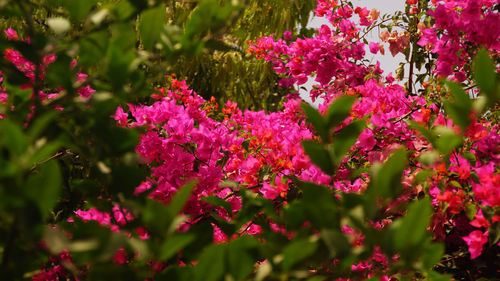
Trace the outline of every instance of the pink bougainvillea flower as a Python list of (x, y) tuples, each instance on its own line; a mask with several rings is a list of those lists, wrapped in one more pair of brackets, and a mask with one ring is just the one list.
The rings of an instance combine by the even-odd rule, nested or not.
[(480, 228), (480, 227), (489, 228), (490, 224), (488, 220), (484, 217), (481, 209), (480, 208), (478, 212), (476, 215), (474, 220), (470, 223), (472, 226)]
[(375, 42), (370, 42), (369, 45), (369, 49), (371, 53), (376, 54), (377, 54), (380, 49), (379, 44)]
[(88, 85), (84, 87), (82, 87), (76, 90), (82, 98), (89, 99), (92, 95), (92, 94), (96, 92), (94, 89), (93, 89)]
[[(117, 121), (117, 125), (124, 127), (127, 125), (128, 119), (128, 114), (124, 112), (123, 108), (121, 107), (117, 107), (117, 109), (115, 113), (115, 115), (111, 116), (113, 119)], [(143, 189), (142, 191), (149, 189), (150, 188), (145, 188), (147, 189)]]
[(19, 40), (19, 37), (16, 31), (11, 28), (9, 28), (4, 31), (8, 38), (8, 40)]
[(481, 255), (483, 249), (483, 245), (487, 243), (488, 239), (488, 232), (483, 233), (479, 230), (476, 230), (471, 232), (468, 236), (462, 237), (463, 239), (469, 247), (469, 251), (471, 255), (471, 259), (474, 259)]

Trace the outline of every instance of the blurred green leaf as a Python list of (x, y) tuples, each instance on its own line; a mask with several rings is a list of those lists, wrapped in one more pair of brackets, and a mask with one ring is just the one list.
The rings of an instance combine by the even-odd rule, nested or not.
[(339, 227), (340, 221), (337, 206), (338, 208), (338, 202), (336, 202), (335, 196), (328, 187), (319, 185), (309, 182), (301, 182), (300, 187), (302, 191), (303, 201), (306, 218), (315, 227), (319, 229), (322, 228), (335, 228)]
[(249, 252), (251, 250), (256, 248), (260, 244), (254, 237), (246, 236), (245, 237), (241, 237), (229, 243), (227, 247), (227, 260), (228, 268), (227, 270), (235, 280), (242, 280), (246, 277), (253, 271), (256, 260), (253, 259)]
[(60, 254), (62, 251), (68, 249), (70, 243), (70, 239), (59, 229), (53, 228), (49, 226), (46, 226), (44, 230), (43, 237), (43, 241), (46, 243), (47, 247), (51, 254), (56, 255)]
[[(407, 251), (415, 251), (414, 247), (418, 247), (426, 237), (430, 235), (427, 231), (427, 227), (430, 221), (432, 210), (432, 206), (428, 196), (422, 199), (411, 203), (408, 208), (407, 214), (401, 219), (401, 223), (395, 233), (395, 248), (401, 251), (402, 255)], [(432, 257), (428, 260), (430, 261)]]
[(419, 132), (436, 148), (436, 139), (432, 132), (420, 124), (416, 122), (412, 121), (407, 121), (408, 125)]
[(173, 280), (178, 281), (192, 281), (193, 279), (193, 267), (189, 265), (185, 266), (168, 266), (166, 269), (159, 273), (155, 275), (155, 280), (164, 281), (169, 281)]
[(145, 50), (151, 50), (155, 44), (159, 39), (161, 32), (166, 21), (166, 9), (163, 3), (156, 7), (143, 11), (140, 16), (139, 25), (139, 31), (143, 45)]
[(194, 273), (194, 281), (215, 281), (221, 279), (221, 278), (226, 270), (225, 262), (227, 253), (227, 244), (214, 244), (216, 245), (211, 245), (204, 249), (198, 260)]
[(473, 73), (474, 79), (481, 90), (485, 92), (490, 98), (495, 86), (496, 76), (495, 66), (490, 57), (488, 51), (483, 48), (476, 54), (474, 60)]
[(340, 165), (345, 155), (356, 142), (359, 136), (365, 127), (365, 123), (361, 120), (357, 120), (352, 122), (348, 125), (340, 130), (335, 134), (333, 142), (333, 148), (336, 165)]
[(84, 36), (80, 39), (79, 46), (79, 58), (78, 63), (87, 66), (93, 65), (101, 61), (106, 55), (109, 44), (109, 40), (110, 34), (105, 30), (90, 33)]
[(178, 252), (195, 240), (196, 236), (191, 233), (184, 233), (168, 237), (162, 244), (159, 249), (159, 254), (158, 258), (163, 261), (169, 259), (173, 256)]
[(211, 205), (224, 208), (229, 215), (233, 214), (232, 213), (232, 208), (229, 202), (219, 197), (215, 196), (210, 196), (206, 197), (203, 197), (202, 200), (207, 203), (211, 204)]
[(42, 163), (53, 157), (58, 153), (56, 153), (61, 147), (62, 145), (63, 144), (57, 141), (53, 141), (55, 142), (50, 142), (42, 145), (39, 149), (36, 149), (33, 153), (30, 158), (30, 165), (36, 165), (40, 163)]
[(445, 248), (443, 244), (441, 243), (432, 243), (434, 244), (426, 245), (425, 250), (423, 253), (423, 262), (424, 268), (431, 269), (435, 265), (442, 259), (444, 252)]
[(343, 96), (334, 100), (332, 104), (329, 106), (326, 117), (327, 123), (327, 128), (333, 128), (337, 126), (345, 120), (350, 114), (352, 106), (356, 100), (354, 97), (348, 96)]
[(316, 250), (319, 244), (314, 241), (310, 241), (310, 239), (303, 239), (299, 240), (295, 240), (285, 247), (282, 252), (283, 256), (282, 266), (285, 271), (292, 269), (292, 267), (301, 261), (311, 256)]
[(319, 136), (322, 138), (323, 142), (328, 143), (330, 139), (329, 131), (326, 122), (317, 110), (312, 107), (308, 104), (302, 102), (301, 107), (302, 110), (306, 116), (307, 120), (313, 127)]
[(147, 226), (153, 228), (155, 232), (160, 235), (166, 234), (169, 229), (170, 225), (174, 219), (181, 211), (184, 206), (187, 202), (196, 184), (196, 181), (190, 181), (180, 188), (166, 206), (161, 203), (152, 200), (148, 200), (145, 208), (143, 212), (143, 220)]
[(178, 215), (182, 210), (190, 197), (193, 190), (197, 184), (197, 180), (191, 180), (185, 184), (177, 191), (169, 203), (167, 208), (168, 212), (171, 217)]
[(302, 145), (304, 148), (305, 152), (309, 157), (313, 163), (317, 166), (325, 173), (329, 175), (333, 174), (335, 170), (330, 154), (326, 148), (322, 145), (318, 143), (311, 141), (302, 141)]
[(26, 137), (20, 127), (14, 123), (8, 120), (0, 120), (0, 142), (8, 148), (11, 152), (17, 156), (21, 156), (26, 150), (28, 146), (28, 142)]
[(448, 127), (442, 126), (437, 126), (434, 130), (439, 137), (436, 141), (436, 147), (438, 151), (444, 154), (446, 154), (450, 152), (461, 144), (462, 144), (462, 138), (458, 135), (457, 135), (453, 129)]
[(58, 116), (58, 112), (56, 111), (50, 111), (42, 115), (37, 117), (29, 126), (29, 130), (27, 134), (28, 138), (30, 142), (34, 142), (37, 138), (39, 138), (46, 128), (50, 126), (54, 119)]
[(285, 218), (287, 225), (287, 229), (294, 230), (300, 228), (306, 220), (304, 206), (303, 208), (303, 203), (299, 201), (293, 201), (285, 206), (284, 208), (284, 212)]
[(327, 229), (321, 231), (321, 237), (327, 246), (330, 252), (330, 258), (342, 258), (346, 256), (351, 248), (349, 242), (345, 236), (340, 231), (334, 230), (325, 230)]
[(61, 187), (62, 181), (60, 168), (56, 161), (50, 161), (36, 168), (28, 178), (23, 188), (24, 194), (38, 205), (42, 214), (45, 215), (51, 211), (59, 199), (59, 195)]
[(397, 195), (400, 189), (403, 170), (405, 169), (407, 160), (407, 153), (404, 148), (401, 148), (392, 153), (392, 154), (387, 160), (384, 164), (376, 173), (373, 177), (371, 184), (373, 181), (373, 189), (376, 190), (376, 194), (385, 198), (391, 198), (396, 195)]
[(459, 84), (448, 81), (446, 83), (452, 94), (453, 102), (447, 101), (444, 104), (447, 113), (451, 117), (455, 124), (461, 127), (462, 131), (466, 130), (470, 122), (470, 115), (472, 107), (472, 102), (469, 97), (463, 89)]
[(93, 6), (97, 4), (98, 0), (66, 0), (61, 2), (68, 11), (72, 19), (76, 20), (77, 21), (83, 21), (88, 15)]

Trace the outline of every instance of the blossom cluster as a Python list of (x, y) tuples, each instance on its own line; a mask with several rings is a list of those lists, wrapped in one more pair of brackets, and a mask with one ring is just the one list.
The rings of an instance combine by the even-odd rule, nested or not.
[[(30, 81), (21, 87), (23, 89), (32, 89), (37, 80), (43, 81), (45, 77), (46, 71), (48, 66), (56, 61), (57, 57), (54, 53), (48, 53), (44, 55), (41, 62), (38, 66), (28, 59), (19, 51), (8, 47), (4, 52), (4, 58), (15, 66)], [(75, 84), (77, 86), (76, 91), (79, 95), (79, 97), (87, 100), (96, 92), (89, 84), (85, 85), (88, 75), (79, 71), (77, 72)], [(43, 102), (47, 103), (60, 97), (61, 93), (66, 90), (61, 87), (58, 88), (49, 90), (51, 91), (38, 90), (38, 93), (31, 92), (31, 100), (36, 98)], [(0, 86), (0, 103), (13, 111), (15, 107), (12, 100), (9, 101), (9, 96), (5, 88), (5, 87)], [(31, 42), (30, 38), (20, 38), (16, 31), (11, 28), (4, 31), (7, 36), (8, 40), (21, 41), (30, 44)], [(56, 110), (63, 110), (64, 108), (60, 105), (56, 104), (52, 106)], [(31, 118), (35, 109), (33, 104), (31, 107), (32, 112), (28, 115), (28, 122)], [(75, 68), (78, 62), (74, 59), (71, 63), (71, 68)], [(4, 80), (2, 71), (0, 73), (0, 84)], [(6, 116), (0, 113), (0, 119), (4, 119)], [(38, 79), (36, 76), (38, 72)]]
[[(316, 16), (327, 18), (331, 26), (323, 25), (312, 38), (293, 38), (288, 31), (281, 40), (272, 35), (260, 38), (250, 45), (248, 52), (268, 62), (281, 77), (280, 85), (286, 87), (303, 84), (313, 75), (318, 85), (309, 93), (312, 100), (324, 96), (324, 102), (319, 105), (319, 113), (326, 114), (331, 103), (343, 96), (353, 96), (355, 100), (348, 117), (332, 130), (332, 135), (352, 122), (362, 120), (367, 124), (334, 173), (327, 175), (311, 161), (300, 142), (306, 140), (320, 140), (313, 127), (307, 122), (298, 95), (290, 95), (283, 99), (281, 112), (240, 110), (231, 100), (220, 106), (214, 99), (207, 101), (190, 89), (185, 81), (172, 78), (169, 87), (157, 89), (147, 102), (118, 107), (113, 117), (118, 127), (143, 130), (135, 150), (151, 173), (135, 190), (135, 195), (147, 192), (151, 199), (168, 204), (183, 185), (194, 179), (198, 181), (183, 211), (189, 217), (177, 230), (184, 231), (212, 211), (229, 222), (242, 207), (243, 202), (236, 191), (241, 186), (274, 203), (277, 209), (287, 204), (289, 193), (301, 180), (327, 186), (340, 196), (347, 193), (363, 194), (372, 180), (368, 168), (385, 162), (394, 151), (402, 147), (409, 152), (408, 166), (404, 170), (401, 181), (403, 189), (398, 198), (386, 205), (380, 219), (368, 223), (374, 228), (382, 230), (403, 214), (400, 206), (422, 196), (430, 197), (434, 206), (430, 227), (435, 240), (444, 242), (448, 249), (459, 249), (470, 254), (466, 258), (477, 259), (487, 252), (499, 251), (500, 243), (492, 231), (500, 222), (500, 125), (472, 111), (468, 127), (460, 128), (445, 112), (441, 103), (422, 95), (411, 95), (389, 75), (383, 76), (378, 63), (367, 65), (363, 62), (365, 49), (361, 27), (370, 27), (379, 17), (378, 11), (359, 7), (341, 6), (336, 0), (317, 0)], [(438, 56), (435, 73), (441, 76), (453, 75), (457, 81), (465, 81), (466, 63), (471, 60), (470, 45), (487, 47), (496, 58), (499, 50), (499, 29), (500, 17), (493, 10), (496, 0), (433, 1), (435, 8), (427, 13), (434, 21), (432, 28), (420, 25), (421, 37), (419, 43)], [(125, 208), (115, 203), (109, 214), (91, 205), (75, 211), (74, 215), (84, 221), (96, 221), (116, 232), (136, 218)], [(390, 263), (399, 260), (398, 255), (387, 256), (376, 246), (371, 256), (352, 265), (351, 270), (366, 279), (381, 274), (388, 281), (391, 273)], [(43, 80), (46, 68), (58, 58), (47, 53), (39, 67), (13, 49), (7, 49), (3, 55), (33, 83), (36, 79)], [(406, 50), (410, 34), (385, 32), (380, 35), (393, 55)], [(445, 152), (416, 127), (435, 133), (437, 139), (446, 134), (462, 138), (462, 143)], [(34, 276), (32, 280), (43, 280), (68, 274), (65, 268), (56, 264), (61, 260), (71, 260), (68, 253), (50, 262), (53, 266)], [(353, 248), (363, 248), (364, 238), (360, 230), (344, 224), (342, 230)], [(90, 99), (94, 91), (90, 86), (83, 86), (88, 75), (79, 72), (75, 81), (81, 98)], [(64, 89), (32, 94), (32, 99), (38, 98), (45, 102), (56, 99)], [(203, 200), (211, 195), (229, 202), (230, 210), (215, 207)], [(262, 231), (260, 226), (250, 223), (240, 229), (240, 234), (259, 235)], [(119, 265), (130, 262), (125, 251), (121, 248), (112, 259)], [(214, 242), (232, 240), (213, 224)], [(14, 111), (5, 88), (0, 88), (0, 102)], [(285, 226), (269, 221), (271, 230), (292, 236)], [(150, 239), (146, 229), (139, 227), (134, 229), (141, 239)], [(22, 40), (13, 29), (5, 31), (9, 40)], [(368, 48), (373, 53), (384, 50), (380, 44), (369, 44)], [(418, 1), (406, 1), (410, 5), (416, 5)]]
[(470, 60), (478, 46), (484, 47), (497, 54), (500, 50), (500, 15), (494, 10), (494, 6), (499, 1), (491, 0), (482, 0), (478, 1), (470, 0), (465, 1), (434, 1), (436, 8), (427, 13), (434, 19), (434, 24), (430, 27), (421, 29), (423, 34), (418, 43), (419, 45), (424, 46), (432, 52), (438, 54), (435, 72), (443, 77), (447, 77), (453, 74), (453, 77), (460, 82), (466, 80), (466, 71), (469, 69), (465, 66)]
[[(321, 86), (311, 93), (312, 99), (323, 93), (327, 98), (318, 108), (324, 113), (331, 102), (342, 95), (353, 95), (357, 99), (349, 116), (341, 126), (360, 119), (367, 120), (368, 124), (333, 177), (326, 175), (310, 161), (300, 144), (302, 140), (315, 139), (314, 132), (304, 121), (299, 99), (291, 96), (283, 102), (284, 111), (271, 113), (238, 110), (236, 103), (229, 101), (222, 107), (220, 119), (213, 116), (216, 102), (204, 100), (190, 89), (185, 82), (173, 79), (170, 89), (161, 89), (151, 97), (157, 100), (151, 105), (128, 105), (128, 110), (119, 107), (113, 117), (119, 126), (132, 128), (140, 126), (147, 128), (135, 150), (152, 170), (151, 177), (136, 189), (136, 194), (151, 189), (150, 196), (162, 202), (168, 202), (180, 187), (191, 178), (201, 179), (184, 211), (195, 220), (212, 208), (201, 199), (207, 196), (217, 196), (230, 202), (234, 214), (241, 208), (241, 201), (224, 182), (234, 181), (277, 203), (286, 201), (288, 191), (297, 179), (323, 184), (341, 192), (363, 193), (371, 178), (366, 172), (352, 180), (351, 175), (357, 167), (384, 162), (395, 149), (403, 147), (410, 151), (410, 165), (404, 172), (402, 182), (404, 189), (397, 201), (386, 209), (387, 214), (398, 212), (398, 206), (411, 200), (427, 189), (433, 201), (435, 212), (430, 225), (436, 240), (444, 241), (447, 245), (469, 249), (472, 260), (480, 256), (488, 239), (488, 228), (500, 219), (495, 213), (499, 206), (499, 148), (498, 125), (475, 117), (464, 133), (465, 143), (448, 155), (437, 155), (431, 162), (422, 160), (439, 149), (404, 121), (411, 120), (432, 131), (447, 128), (459, 135), (460, 130), (446, 114), (424, 96), (407, 95), (405, 88), (393, 83), (394, 79), (388, 75), (383, 83), (378, 66), (366, 66), (356, 63), (364, 56), (364, 44), (357, 40), (359, 29), (346, 27), (353, 12), (349, 7), (330, 9), (331, 1), (318, 1), (317, 15), (325, 15), (340, 32), (323, 25), (315, 37), (294, 40), (285, 33), (285, 39), (275, 40), (273, 36), (260, 38), (248, 50), (259, 58), (271, 62), (276, 72), (283, 75), (282, 86), (301, 85), (312, 75)], [(353, 271), (365, 273), (388, 269), (377, 265), (387, 263), (388, 258), (379, 253), (372, 258), (353, 266)], [(354, 10), (369, 26), (376, 16), (360, 8)], [(353, 247), (364, 243), (356, 230), (346, 228), (345, 233), (359, 238), (352, 240)], [(401, 52), (407, 42), (395, 35), (394, 48), (391, 52)], [(383, 228), (393, 220), (388, 215), (382, 220), (373, 223), (376, 228)], [(228, 239), (218, 228), (214, 227), (215, 242)], [(258, 234), (260, 230), (258, 226), (245, 227), (247, 234)], [(420, 172), (435, 171), (423, 180), (416, 180)], [(230, 221), (231, 215), (219, 210), (221, 215)], [(475, 215), (467, 216), (467, 210), (473, 210)], [(282, 231), (278, 225), (271, 228)], [(422, 38), (430, 35), (425, 31)]]

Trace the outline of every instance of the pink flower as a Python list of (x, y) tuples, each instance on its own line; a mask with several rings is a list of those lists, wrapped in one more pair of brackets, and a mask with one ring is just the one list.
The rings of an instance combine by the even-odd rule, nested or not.
[(361, 134), (358, 139), (358, 144), (359, 146), (367, 151), (371, 151), (373, 148), (377, 143), (376, 139), (374, 137), (373, 131), (370, 129), (365, 129)]
[(480, 227), (489, 228), (490, 224), (488, 220), (484, 217), (481, 209), (480, 208), (478, 212), (476, 215), (474, 220), (470, 223), (472, 226), (480, 228)]
[(469, 251), (471, 255), (471, 259), (474, 259), (481, 255), (483, 249), (483, 245), (487, 243), (488, 241), (488, 232), (483, 233), (478, 230), (476, 230), (471, 232), (468, 236), (467, 236), (461, 238), (466, 242), (469, 247)]
[[(114, 120), (116, 120), (118, 125), (123, 127), (124, 125), (125, 127), (128, 121), (128, 114), (124, 112), (122, 108), (120, 107), (118, 107), (115, 113), (115, 115), (111, 116)], [(140, 192), (144, 191), (150, 188), (150, 187), (148, 188), (141, 188), (141, 191), (138, 192)], [(142, 184), (141, 185), (142, 187)]]
[(285, 32), (284, 30), (283, 38), (286, 40), (292, 40), (292, 32), (288, 30), (286, 30)]
[(116, 263), (120, 265), (130, 262), (128, 260), (127, 253), (125, 248), (119, 248), (116, 252), (112, 260)]
[(11, 28), (9, 28), (4, 31), (8, 38), (8, 40), (19, 40), (19, 37), (16, 31)]
[(90, 98), (95, 91), (96, 90), (92, 89), (88, 84), (86, 87), (82, 87), (78, 89), (77, 90), (78, 94), (79, 92), (80, 97), (88, 99), (89, 98)]
[(0, 103), (5, 105), (7, 103), (8, 99), (8, 95), (5, 93), (1, 93), (0, 91)]
[(379, 44), (375, 42), (370, 42), (369, 45), (369, 49), (371, 53), (376, 54), (377, 54), (380, 49)]

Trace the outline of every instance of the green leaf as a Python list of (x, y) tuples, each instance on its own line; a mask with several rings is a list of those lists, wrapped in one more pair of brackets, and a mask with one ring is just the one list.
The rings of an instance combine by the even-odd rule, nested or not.
[(50, 142), (43, 145), (38, 149), (34, 151), (30, 158), (30, 164), (35, 165), (39, 164), (37, 163), (42, 163), (55, 155), (62, 145), (60, 142), (54, 141), (55, 142)]
[(307, 120), (313, 127), (319, 136), (322, 138), (323, 142), (328, 143), (330, 138), (329, 133), (329, 131), (326, 122), (317, 110), (310, 106), (309, 104), (303, 103), (302, 105), (301, 103), (301, 108), (306, 116)]
[(29, 176), (23, 188), (23, 191), (26, 196), (34, 201), (38, 206), (42, 214), (45, 215), (51, 211), (59, 199), (59, 195), (62, 181), (60, 169), (56, 161), (50, 161), (33, 171), (32, 175)]
[(164, 261), (169, 259), (178, 252), (195, 240), (196, 236), (190, 233), (183, 233), (181, 234), (172, 236), (166, 239), (166, 241), (161, 244), (159, 251), (159, 260)]
[(432, 132), (420, 124), (416, 122), (412, 121), (407, 121), (408, 125), (412, 128), (416, 130), (422, 134), (434, 147), (436, 147), (435, 138), (435, 137)]
[(402, 148), (395, 151), (373, 177), (372, 181), (373, 185), (372, 189), (376, 190), (376, 194), (385, 198), (391, 198), (399, 193), (401, 185), (401, 180), (403, 171), (406, 166), (407, 156), (407, 152)]
[(0, 120), (0, 142), (8, 148), (11, 152), (17, 156), (21, 156), (26, 150), (28, 146), (27, 139), (20, 127), (14, 123), (8, 120)]
[(191, 181), (187, 183), (176, 192), (174, 196), (169, 203), (167, 210), (170, 216), (173, 217), (179, 214), (182, 210), (190, 197), (192, 192), (194, 188), (197, 184), (197, 180), (191, 180)]
[(349, 116), (352, 106), (356, 100), (354, 97), (348, 96), (343, 96), (334, 100), (332, 104), (329, 106), (326, 117), (327, 123), (327, 128), (333, 128), (337, 126)]
[(80, 39), (79, 46), (79, 59), (78, 61), (80, 64), (88, 66), (93, 65), (101, 61), (105, 56), (107, 52), (109, 44), (109, 40), (110, 34), (105, 30), (88, 34)]
[(330, 154), (326, 148), (322, 145), (318, 143), (311, 141), (303, 141), (302, 144), (306, 153), (314, 164), (320, 168), (323, 172), (329, 175), (333, 174), (335, 170)]
[(78, 0), (66, 0), (62, 2), (64, 6), (68, 11), (70, 14), (71, 18), (77, 21), (83, 21), (88, 15), (93, 6), (99, 1), (95, 0), (84, 0), (86, 1)]
[(348, 210), (352, 209), (364, 203), (364, 196), (356, 193), (343, 193), (342, 195), (342, 199), (343, 207)]
[(473, 73), (474, 79), (481, 90), (483, 91), (490, 97), (495, 87), (496, 77), (495, 65), (490, 58), (488, 51), (483, 48), (476, 55), (474, 62), (474, 67)]
[(327, 246), (330, 252), (330, 258), (342, 258), (348, 254), (351, 247), (346, 237), (340, 231), (332, 230), (325, 230), (327, 229), (321, 231), (321, 237)]
[(136, 12), (136, 7), (133, 5), (128, 1), (120, 1), (115, 5), (113, 7), (113, 11), (116, 15), (119, 20), (125, 20), (131, 18)]
[(462, 151), (462, 157), (469, 161), (469, 163), (472, 165), (470, 166), (475, 166), (476, 161), (476, 157), (472, 152), (468, 151), (464, 151), (463, 153)]
[(299, 262), (307, 258), (312, 255), (316, 250), (319, 245), (315, 242), (308, 239), (303, 239), (301, 240), (296, 240), (291, 243), (284, 248), (282, 253), (283, 257), (282, 266), (284, 271), (288, 271), (295, 265)]
[(249, 253), (249, 251), (257, 247), (260, 243), (254, 238), (249, 236), (245, 236), (235, 240), (230, 243), (227, 248), (227, 253), (228, 271), (235, 280), (242, 280), (250, 274), (253, 270), (256, 262)]
[(447, 85), (451, 92), (453, 97), (453, 102), (446, 101), (444, 104), (446, 111), (455, 123), (464, 131), (466, 130), (470, 122), (470, 115), (472, 107), (472, 103), (469, 97), (462, 88), (459, 84), (447, 81)]
[(434, 244), (426, 245), (425, 250), (423, 253), (423, 264), (425, 268), (430, 269), (439, 262), (442, 258), (444, 251), (444, 247), (442, 243), (432, 243)]
[(448, 127), (442, 126), (437, 126), (435, 129), (436, 134), (440, 137), (436, 140), (436, 147), (438, 151), (444, 154), (446, 154), (450, 152), (457, 147), (462, 144), (462, 138), (458, 135), (456, 134), (454, 130)]
[(34, 142), (53, 121), (58, 115), (58, 111), (49, 111), (49, 112), (37, 117), (34, 121), (30, 124), (28, 134), (27, 132), (28, 137), (31, 142)]
[(174, 196), (170, 201), (170, 203), (166, 206), (161, 203), (152, 200), (148, 200), (145, 207), (143, 211), (143, 219), (144, 223), (152, 229), (159, 235), (164, 235), (169, 229), (170, 225), (174, 220), (175, 217), (181, 212), (189, 197), (195, 185), (196, 181), (191, 181), (186, 184), (181, 188), (177, 192)]
[(287, 229), (291, 230), (295, 230), (300, 228), (306, 220), (305, 215), (304, 206), (303, 208), (303, 203), (298, 201), (292, 201), (294, 202), (288, 204), (284, 206), (284, 212), (285, 218), (287, 225)]
[(143, 45), (145, 50), (151, 50), (154, 46), (155, 43), (159, 41), (159, 38), (166, 20), (166, 10), (164, 4), (161, 4), (156, 7), (146, 10), (141, 13), (139, 23), (139, 31)]
[(56, 255), (60, 254), (62, 250), (68, 249), (70, 242), (69, 238), (59, 229), (53, 228), (47, 225), (44, 230), (43, 236), (43, 240), (47, 246), (48, 250), (54, 255)]
[(320, 228), (334, 228), (339, 227), (340, 221), (338, 213), (338, 204), (333, 193), (328, 187), (319, 185), (309, 182), (301, 182), (300, 187), (302, 191), (303, 200), (302, 201), (305, 212), (306, 220), (310, 221), (313, 227)]
[(112, 84), (115, 90), (121, 91), (123, 87), (127, 82), (130, 76), (130, 72), (129, 68), (135, 58), (135, 54), (132, 51), (124, 53), (120, 50), (120, 47), (113, 47), (110, 51), (109, 57), (108, 72), (109, 76), (111, 79)]
[(214, 206), (221, 207), (225, 209), (229, 215), (232, 214), (232, 208), (230, 204), (230, 203), (219, 197), (215, 196), (207, 196), (209, 197), (204, 197), (201, 199), (205, 202), (210, 204)]
[(313, 276), (315, 277), (308, 278), (307, 281), (323, 281), (328, 279), (327, 277), (323, 276)]
[(217, 244), (215, 245), (211, 245), (204, 249), (201, 255), (198, 260), (198, 263), (195, 268), (194, 277), (194, 281), (215, 281), (221, 279), (221, 278), (226, 270), (225, 265), (226, 256), (227, 252), (227, 244)]
[(192, 281), (193, 279), (192, 275), (193, 267), (189, 265), (187, 266), (168, 266), (166, 269), (159, 273), (155, 274), (155, 280), (164, 281), (169, 281), (173, 280), (178, 281)]
[(340, 130), (334, 137), (333, 144), (333, 150), (336, 163), (338, 165), (341, 163), (345, 155), (356, 142), (359, 136), (365, 127), (365, 123), (361, 120), (357, 120), (352, 122), (348, 125)]
[(421, 244), (428, 235), (429, 235), (426, 229), (430, 221), (432, 210), (432, 206), (428, 197), (411, 203), (408, 208), (407, 214), (401, 219), (401, 223), (395, 233), (395, 248), (403, 253), (409, 250), (414, 250), (413, 248)]

